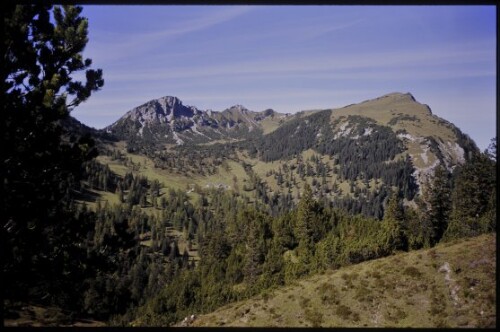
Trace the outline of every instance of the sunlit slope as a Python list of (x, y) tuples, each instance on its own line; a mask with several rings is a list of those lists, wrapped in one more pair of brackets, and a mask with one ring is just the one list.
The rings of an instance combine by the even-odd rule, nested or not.
[(337, 123), (337, 129), (346, 124), (344, 119), (348, 116), (356, 115), (370, 118), (382, 125), (391, 127), (393, 131), (398, 132), (398, 136), (404, 143), (408, 152), (412, 157), (415, 166), (421, 170), (434, 167), (441, 154), (444, 162), (450, 166), (464, 161), (465, 153), (475, 148), (475, 144), (470, 141), (451, 123), (433, 114), (429, 106), (419, 103), (410, 93), (391, 93), (375, 99), (333, 110), (332, 115), (332, 123), (340, 119), (344, 120)]
[(191, 325), (196, 326), (310, 327), (314, 326), (331, 327), (494, 327), (496, 320), (496, 234), (489, 234), (453, 243), (441, 244), (432, 249), (400, 254), (347, 267), (306, 278), (291, 286), (276, 289), (245, 301), (237, 302), (226, 306), (212, 313), (198, 316)]
[[(252, 136), (208, 141), (202, 145), (189, 146), (161, 145), (145, 154), (139, 150), (130, 149), (130, 142), (124, 141), (111, 145), (109, 150), (119, 150), (133, 165), (102, 156), (98, 160), (110, 166), (111, 170), (121, 176), (130, 171), (164, 184), (165, 188), (184, 190), (192, 197), (197, 197), (194, 188), (232, 190), (252, 200), (262, 198), (257, 196), (256, 184), (261, 183), (260, 196), (265, 192), (269, 199), (277, 200), (287, 194), (287, 200), (298, 201), (300, 193), (306, 182), (312, 187), (316, 198), (338, 203), (341, 208), (350, 203), (346, 200), (356, 200), (372, 215), (380, 218), (381, 214), (373, 202), (384, 199), (388, 190), (412, 186), (412, 180), (420, 187), (439, 164), (444, 165), (451, 171), (455, 166), (464, 162), (470, 152), (478, 151), (474, 143), (454, 125), (432, 114), (429, 107), (416, 101), (410, 93), (392, 93), (381, 97), (338, 109), (304, 111), (293, 115), (280, 114), (271, 110), (252, 112), (238, 105), (219, 113), (209, 113), (220, 123), (227, 121), (235, 126), (245, 125), (252, 128)], [(160, 151), (164, 151), (166, 158), (175, 159), (175, 165), (157, 166), (155, 159)], [(405, 199), (411, 201), (417, 189), (405, 191)], [(406, 175), (397, 179), (398, 171)]]

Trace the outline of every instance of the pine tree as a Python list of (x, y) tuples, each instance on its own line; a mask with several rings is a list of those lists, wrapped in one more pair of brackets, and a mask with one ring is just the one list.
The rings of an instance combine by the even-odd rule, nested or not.
[(383, 239), (383, 246), (386, 252), (391, 252), (397, 250), (403, 250), (407, 249), (406, 240), (404, 234), (404, 227), (403, 223), (404, 219), (404, 212), (402, 208), (400, 200), (396, 193), (392, 193), (388, 200), (382, 223)]
[(452, 195), (452, 208), (450, 224), (446, 232), (446, 238), (450, 239), (468, 236), (473, 236), (496, 229), (496, 163), (487, 152), (475, 156), (469, 161), (455, 170), (454, 183), (454, 187)]
[(424, 236), (429, 245), (434, 245), (440, 241), (446, 229), (447, 229), (451, 210), (451, 184), (449, 172), (440, 164), (435, 170), (430, 182), (429, 181), (423, 190), (423, 199), (425, 206), (423, 221), (426, 226), (424, 230)]
[(485, 152), (485, 155), (487, 155), (489, 159), (496, 163), (497, 159), (497, 138), (495, 137), (493, 138), (492, 138), (490, 143), (488, 147)]
[[(3, 27), (2, 50), (2, 104), (4, 120), (2, 149), (4, 157), (3, 168), (4, 187), (2, 221), (3, 270), (9, 296), (22, 294), (28, 286), (45, 279), (54, 283), (55, 290), (61, 290), (63, 284), (54, 279), (67, 275), (70, 264), (78, 264), (77, 258), (72, 262), (63, 258), (71, 251), (78, 251), (87, 232), (84, 228), (92, 226), (74, 222), (73, 211), (69, 211), (72, 190), (79, 184), (83, 162), (97, 156), (93, 141), (87, 136), (66, 132), (63, 125), (69, 118), (70, 111), (103, 86), (102, 71), (89, 69), (92, 61), (81, 56), (88, 39), (88, 24), (86, 19), (80, 16), (82, 8), (73, 6), (55, 7), (39, 3), (32, 5), (16, 5), (10, 2), (2, 7)], [(74, 80), (73, 75), (84, 69), (86, 74), (86, 82)]]
[(312, 191), (307, 182), (304, 186), (304, 191), (303, 193), (297, 209), (294, 233), (298, 243), (297, 253), (300, 263), (301, 273), (306, 273), (310, 267), (314, 253), (313, 231), (315, 202), (312, 196)]
[(299, 203), (297, 210), (297, 214), (295, 228), (294, 232), (295, 236), (298, 241), (305, 241), (311, 238), (312, 232), (311, 227), (313, 216), (314, 199), (313, 200), (311, 187), (306, 183), (304, 186), (304, 190)]
[(266, 251), (265, 238), (266, 237), (265, 230), (265, 226), (266, 220), (262, 214), (254, 210), (249, 210), (245, 212), (246, 218), (246, 222), (248, 225), (248, 230), (247, 228), (248, 235), (246, 240), (244, 262), (244, 269), (243, 271), (245, 279), (248, 285), (252, 285), (257, 279), (257, 278), (261, 273)]

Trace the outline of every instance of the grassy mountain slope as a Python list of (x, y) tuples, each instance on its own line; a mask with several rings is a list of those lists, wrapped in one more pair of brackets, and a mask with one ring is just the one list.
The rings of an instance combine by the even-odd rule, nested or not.
[[(375, 99), (333, 110), (332, 115), (332, 121), (351, 115), (358, 115), (374, 119), (378, 124), (391, 127), (394, 132), (398, 133), (398, 138), (402, 139), (408, 152), (412, 157), (413, 163), (418, 170), (423, 171), (434, 167), (436, 160), (441, 159), (450, 167), (463, 161), (469, 151), (477, 149), (476, 145), (457, 128), (449, 122), (433, 114), (429, 106), (417, 102), (411, 94), (391, 93)], [(338, 126), (343, 125), (342, 120)]]
[[(404, 145), (404, 149), (395, 158), (406, 152), (411, 156), (413, 164), (417, 169), (417, 178), (423, 173), (427, 173), (441, 162), (451, 170), (455, 165), (464, 162), (469, 152), (478, 150), (476, 145), (453, 124), (433, 114), (428, 106), (420, 103), (409, 93), (391, 93), (378, 98), (347, 106), (339, 109), (305, 112), (298, 114), (271, 133), (263, 138), (261, 152), (266, 159), (276, 159), (264, 150), (271, 149), (273, 145), (279, 144), (282, 153), (276, 158), (287, 157), (287, 150), (289, 156), (308, 148), (321, 149), (322, 142), (327, 145), (332, 144), (341, 139), (348, 139), (356, 141), (364, 137), (370, 137), (384, 128), (389, 129), (396, 135), (391, 140), (398, 138)], [(332, 149), (333, 154), (342, 153), (337, 149)], [(377, 148), (383, 148), (382, 144)]]
[(389, 257), (366, 262), (317, 275), (298, 281), (295, 285), (277, 289), (247, 300), (230, 304), (212, 313), (199, 316), (192, 322), (191, 326), (252, 326), (309, 327), (313, 326), (338, 327), (494, 327), (496, 323), (496, 234), (488, 234), (477, 237), (439, 245), (432, 249), (399, 254)]

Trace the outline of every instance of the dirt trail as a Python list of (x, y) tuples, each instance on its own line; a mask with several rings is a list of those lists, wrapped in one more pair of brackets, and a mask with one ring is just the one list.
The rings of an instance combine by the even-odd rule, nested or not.
[(454, 279), (451, 278), (451, 268), (449, 263), (445, 262), (439, 269), (438, 272), (443, 273), (444, 271), (445, 275), (444, 278), (450, 292), (450, 295), (453, 300), (454, 305), (457, 306), (460, 304), (460, 299), (458, 296), (458, 292), (460, 288), (460, 286), (456, 283)]

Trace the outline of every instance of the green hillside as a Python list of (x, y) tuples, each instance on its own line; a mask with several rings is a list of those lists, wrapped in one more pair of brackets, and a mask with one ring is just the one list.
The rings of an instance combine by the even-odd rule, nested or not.
[(439, 245), (432, 249), (403, 253), (326, 272), (297, 281), (294, 285), (270, 290), (250, 299), (226, 305), (212, 313), (196, 317), (190, 326), (287, 327), (479, 327), (494, 327), (496, 323), (496, 233)]
[[(299, 112), (293, 115), (285, 115), (269, 110), (258, 113), (249, 111), (240, 106), (235, 106), (220, 113), (209, 113), (217, 121), (228, 121), (239, 126), (249, 124), (255, 129), (250, 136), (246, 135), (223, 139), (212, 139), (208, 136), (199, 137), (200, 146), (187, 142), (180, 145), (160, 145), (156, 142), (146, 142), (143, 130), (133, 134), (134, 139), (119, 142), (107, 147), (111, 151), (117, 150), (135, 163), (140, 174), (164, 183), (165, 187), (188, 190), (189, 186), (212, 187), (222, 187), (252, 199), (259, 199), (266, 203), (286, 196), (293, 206), (299, 201), (301, 188), (307, 183), (312, 186), (315, 197), (333, 206), (380, 219), (383, 213), (381, 204), (391, 190), (400, 190), (407, 204), (414, 204), (414, 197), (439, 165), (443, 165), (449, 171), (479, 152), (474, 143), (456, 127), (445, 120), (433, 115), (429, 107), (416, 101), (412, 94), (392, 93), (385, 96), (340, 108)], [(124, 173), (126, 169), (122, 163), (101, 157), (101, 162), (109, 165), (113, 171)], [(138, 143), (135, 137), (143, 137), (142, 143)], [(194, 133), (186, 129), (185, 135)]]
[[(173, 324), (192, 312), (207, 313), (225, 305), (260, 294), (268, 294), (279, 287), (294, 287), (300, 277), (317, 276), (324, 286), (318, 291), (339, 291), (320, 279), (336, 273), (317, 274), (333, 269), (390, 255), (395, 250), (406, 251), (432, 247), (440, 242), (491, 232), (495, 227), (494, 165), (487, 155), (478, 154), (470, 160), (459, 160), (461, 155), (445, 148), (460, 141), (459, 129), (447, 125), (409, 95), (393, 94), (340, 110), (321, 110), (303, 113), (288, 119), (265, 135), (232, 143), (214, 142), (201, 146), (188, 144), (130, 152), (128, 141), (102, 143), (100, 155), (84, 175), (83, 187), (94, 195), (94, 201), (85, 203), (98, 217), (94, 238), (96, 248), (103, 250), (112, 244), (113, 258), (124, 277), (120, 285), (107, 291), (107, 302), (102, 310), (119, 313), (109, 318), (109, 325), (153, 326)], [(308, 304), (326, 305), (317, 295), (318, 289), (304, 286), (311, 299), (301, 299), (287, 293), (287, 304), (276, 305), (284, 310), (280, 317), (273, 308), (271, 312), (277, 326), (296, 326), (325, 324), (329, 326), (370, 326), (370, 319), (359, 317), (361, 311), (371, 312), (370, 305), (378, 305), (394, 294), (379, 290), (389, 281), (400, 280), (400, 275), (387, 272), (383, 278), (375, 274), (372, 284), (367, 281), (356, 285), (370, 298), (366, 307), (354, 302), (337, 308), (334, 300), (324, 312)], [(394, 310), (401, 307), (401, 295), (395, 294), (395, 302), (388, 301), (385, 311), (373, 312), (377, 326), (439, 326), (449, 324), (414, 310), (409, 313)], [(427, 184), (416, 182), (415, 177), (427, 169), (414, 167), (415, 155), (408, 146), (415, 142), (425, 149), (425, 158), (418, 149), (416, 154), (434, 165)], [(418, 128), (429, 121), (457, 135), (453, 140), (438, 133), (427, 137)], [(410, 290), (418, 293), (421, 301), (432, 303), (429, 297), (436, 289), (419, 289), (421, 283), (428, 284), (431, 277), (424, 277)], [(103, 287), (100, 280), (84, 295), (92, 300)], [(122, 301), (114, 303), (115, 293), (130, 299), (128, 308)], [(296, 322), (285, 313), (307, 307), (307, 311), (296, 313)], [(425, 276), (423, 271), (407, 270), (409, 275)], [(264, 315), (254, 323), (260, 326), (270, 318)], [(333, 319), (332, 311), (348, 318)], [(343, 298), (363, 296), (346, 292)], [(107, 277), (118, 281), (112, 271)], [(209, 325), (222, 323), (211, 319)], [(229, 114), (240, 116), (236, 109)]]
[(5, 7), (6, 82), (5, 87), (2, 234), (3, 319), (6, 326), (154, 326), (168, 327), (173, 325), (300, 326), (493, 327), (496, 322), (496, 257), (496, 140), (482, 153), (470, 138), (452, 124), (436, 116), (409, 94), (395, 93), (339, 109), (317, 109), (292, 115), (276, 113), (271, 108), (258, 113), (237, 105), (221, 112), (195, 108), (170, 95), (148, 101), (134, 108), (100, 131), (73, 120), (70, 113), (104, 85), (102, 69), (91, 69), (92, 60), (82, 57), (88, 38), (88, 22), (79, 6), (9, 5)]

